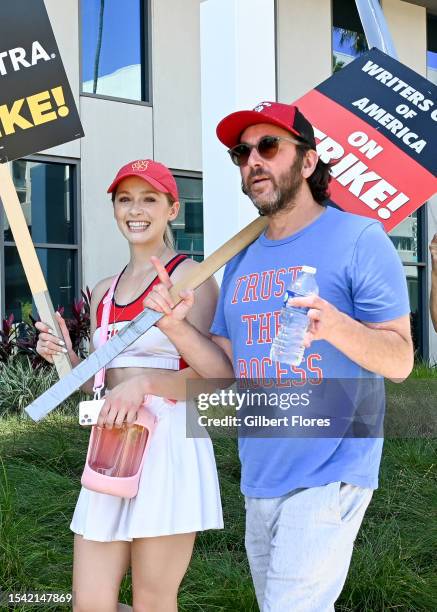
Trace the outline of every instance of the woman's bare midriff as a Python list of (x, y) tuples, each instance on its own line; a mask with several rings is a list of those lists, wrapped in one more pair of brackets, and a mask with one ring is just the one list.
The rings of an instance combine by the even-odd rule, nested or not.
[(115, 386), (132, 378), (140, 375), (149, 374), (163, 374), (167, 373), (172, 370), (157, 368), (136, 368), (131, 367), (127, 368), (111, 368), (106, 371), (106, 376), (107, 388), (110, 389), (114, 388)]

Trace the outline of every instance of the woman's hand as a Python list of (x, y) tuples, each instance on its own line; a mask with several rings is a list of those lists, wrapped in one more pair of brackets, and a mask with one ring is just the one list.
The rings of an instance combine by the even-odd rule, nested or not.
[(161, 282), (153, 287), (153, 288), (147, 296), (143, 303), (144, 306), (165, 314), (166, 316), (159, 320), (156, 324), (157, 327), (163, 330), (185, 319), (187, 315), (194, 303), (194, 292), (191, 290), (186, 290), (180, 293), (182, 300), (175, 308), (169, 291), (173, 284), (164, 265), (157, 257), (152, 256), (151, 260), (156, 269), (159, 278)]
[(117, 385), (105, 394), (105, 402), (100, 412), (97, 424), (98, 426), (110, 429), (114, 426), (120, 428), (125, 423), (129, 426), (133, 424), (137, 419), (137, 415), (144, 402), (144, 397), (147, 393), (147, 377), (144, 375), (135, 376)]
[(57, 311), (56, 315), (63, 338), (62, 340), (55, 336), (47, 324), (40, 322), (35, 323), (36, 328), (40, 331), (38, 338), (36, 349), (37, 353), (52, 365), (54, 362), (53, 356), (68, 353), (74, 365), (78, 360), (78, 356), (73, 352), (71, 339), (65, 321)]

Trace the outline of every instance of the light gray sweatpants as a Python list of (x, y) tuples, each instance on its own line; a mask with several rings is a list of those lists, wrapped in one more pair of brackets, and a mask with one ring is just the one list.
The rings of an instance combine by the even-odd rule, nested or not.
[(372, 496), (373, 490), (337, 482), (322, 486), (295, 490), (278, 498), (260, 498), (246, 497), (246, 548), (258, 602), (261, 612), (332, 612), (345, 582), (353, 550), (353, 545), (365, 512)]

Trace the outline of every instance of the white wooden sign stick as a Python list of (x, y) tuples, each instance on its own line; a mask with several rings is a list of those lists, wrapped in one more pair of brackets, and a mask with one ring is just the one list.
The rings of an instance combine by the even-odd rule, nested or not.
[[(50, 326), (57, 336), (62, 340), (62, 334), (59, 327), (44, 277), (29, 231), (27, 224), (8, 166), (0, 163), (0, 196), (9, 222), (28, 283), (40, 317), (43, 322)], [(60, 378), (70, 372), (72, 368), (70, 360), (67, 353), (54, 358), (55, 367)]]

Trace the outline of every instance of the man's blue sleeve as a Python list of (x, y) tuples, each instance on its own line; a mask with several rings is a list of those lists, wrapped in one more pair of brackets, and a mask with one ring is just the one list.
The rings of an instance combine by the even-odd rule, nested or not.
[(405, 274), (401, 260), (393, 244), (378, 222), (369, 225), (362, 231), (357, 241), (351, 263), (351, 280), (355, 319), (365, 322), (382, 322), (392, 320), (410, 313), (409, 298)]

